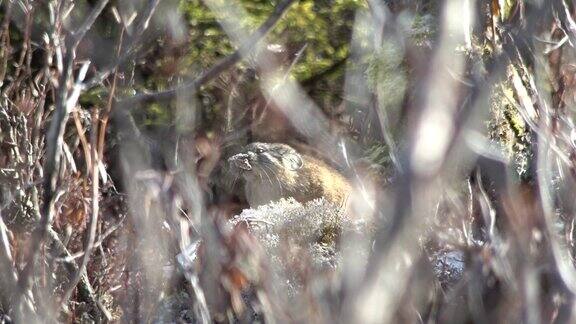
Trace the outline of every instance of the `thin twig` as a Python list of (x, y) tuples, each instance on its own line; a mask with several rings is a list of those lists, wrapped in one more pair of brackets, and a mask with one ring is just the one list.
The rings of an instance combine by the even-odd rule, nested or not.
[(19, 281), (20, 291), (17, 298), (17, 305), (21, 303), (21, 298), (28, 291), (32, 281), (36, 260), (46, 239), (54, 214), (54, 206), (58, 175), (58, 168), (61, 159), (64, 130), (68, 117), (68, 111), (66, 105), (68, 94), (67, 83), (72, 77), (72, 63), (73, 59), (67, 59), (64, 71), (60, 78), (60, 83), (61, 87), (58, 93), (56, 108), (46, 138), (47, 147), (44, 168), (45, 174), (43, 188), (43, 204), (40, 221), (33, 235), (30, 249), (31, 253), (24, 269), (21, 274)]
[(569, 39), (570, 43), (572, 47), (576, 46), (576, 23), (572, 17), (570, 8), (569, 7), (565, 0), (560, 0), (558, 1), (553, 1), (555, 4), (557, 12), (558, 12), (563, 29), (566, 30), (566, 33)]
[(98, 141), (98, 110), (94, 108), (92, 115), (91, 146), (92, 170), (92, 198), (91, 202), (92, 208), (89, 221), (88, 229), (88, 233), (85, 240), (84, 249), (85, 251), (78, 269), (64, 290), (61, 301), (62, 306), (66, 305), (71, 295), (86, 269), (89, 260), (93, 249), (95, 240), (98, 220), (99, 206), (99, 176), (97, 143)]
[[(93, 248), (95, 249), (100, 247), (108, 237), (112, 234), (119, 228), (122, 226), (124, 219), (123, 217), (118, 223), (114, 225), (109, 228), (103, 233), (100, 236), (98, 240), (94, 244)], [(76, 258), (82, 257), (85, 253), (85, 251), (81, 251), (76, 253), (67, 255), (65, 258), (59, 258), (55, 260), (59, 262), (66, 262), (64, 263), (72, 262), (72, 264)]]
[(86, 34), (90, 29), (107, 4), (109, 0), (99, 0), (86, 19), (79, 29), (72, 35), (74, 35), (73, 42), (71, 48), (74, 51)]
[[(126, 62), (129, 59), (136, 53), (136, 46), (144, 33), (148, 27), (150, 20), (155, 12), (160, 0), (149, 0), (148, 4), (136, 29), (136, 34), (132, 36), (128, 43), (124, 48), (122, 55), (117, 55), (118, 57), (114, 63), (104, 69), (84, 84), (83, 88), (88, 89), (101, 84), (110, 74), (115, 72), (119, 66)], [(123, 42), (120, 39), (120, 44)]]
[(30, 33), (32, 25), (32, 13), (34, 8), (26, 1), (26, 3), (22, 2), (20, 8), (25, 13), (24, 32), (21, 51), (20, 56), (16, 64), (16, 70), (14, 73), (14, 83), (13, 81), (5, 92), (9, 92), (13, 89), (18, 89), (21, 82), (25, 76), (21, 74), (24, 63), (27, 57), (31, 51)]
[[(16, 285), (18, 279), (12, 256), (10, 244), (8, 237), (8, 230), (3, 220), (0, 207), (0, 268), (3, 274), (2, 279), (4, 285), (3, 287), (8, 291), (15, 291)], [(10, 296), (2, 294), (2, 306), (7, 306), (9, 300), (5, 300)]]
[(72, 111), (74, 123), (78, 134), (78, 136), (81, 144), (86, 166), (86, 175), (90, 174), (91, 164), (92, 166), (92, 160), (90, 154), (90, 150), (88, 142), (86, 138), (84, 129), (83, 129), (79, 114), (77, 110)]
[[(282, 82), (286, 82), (292, 71), (296, 65), (300, 60), (304, 52), (308, 46), (308, 43), (305, 43), (299, 51), (297, 51), (291, 63), (287, 69), (282, 80)], [(264, 119), (266, 115), (267, 109), (272, 101), (274, 97), (269, 97), (266, 102), (261, 114), (257, 119), (257, 124), (262, 122)]]
[[(81, 298), (94, 308), (93, 309), (100, 312), (100, 314), (94, 314), (99, 318), (105, 317), (108, 321), (112, 320), (112, 316), (109, 310), (103, 305), (99, 302), (94, 290), (89, 281), (85, 271), (82, 275), (78, 284), (79, 295), (83, 297)], [(54, 242), (57, 250), (60, 255), (64, 255), (64, 258), (68, 258), (72, 257), (65, 245), (60, 239), (57, 234), (54, 230), (50, 229), (49, 234), (50, 239)], [(78, 272), (78, 266), (73, 262), (69, 262), (65, 266), (69, 272), (74, 273)]]
[(75, 35), (70, 47), (67, 51), (59, 81), (59, 87), (56, 98), (56, 107), (46, 137), (46, 159), (44, 165), (43, 203), (40, 222), (31, 240), (30, 249), (31, 253), (19, 279), (19, 293), (17, 294), (16, 305), (21, 304), (22, 298), (27, 292), (32, 283), (32, 277), (34, 273), (35, 263), (48, 234), (54, 214), (54, 204), (59, 172), (59, 168), (62, 152), (64, 130), (71, 110), (75, 105), (79, 95), (80, 85), (86, 75), (88, 64), (84, 64), (80, 72), (75, 86), (70, 98), (68, 85), (73, 78), (73, 70), (76, 48), (84, 36), (106, 5), (109, 0), (100, 0), (96, 5), (84, 23)]
[[(100, 126), (100, 132), (99, 136), (98, 147), (99, 157), (102, 162), (103, 159), (105, 138), (106, 134), (106, 130), (110, 115), (113, 105), (113, 101), (116, 89), (117, 82), (118, 78), (118, 73), (116, 68), (114, 68), (113, 73), (114, 71), (112, 83), (106, 106), (106, 109), (102, 117), (102, 120)], [(116, 55), (119, 56), (122, 49), (123, 38), (124, 34), (124, 28), (120, 33), (119, 41)]]
[(10, 57), (9, 53), (11, 52), (10, 35), (10, 20), (12, 16), (12, 2), (8, 2), (5, 7), (4, 17), (2, 25), (2, 30), (0, 40), (0, 55), (1, 59), (0, 64), (0, 87), (4, 84), (6, 72), (7, 72), (7, 64)]
[(288, 8), (295, 0), (284, 0), (278, 4), (272, 13), (264, 23), (253, 33), (246, 40), (238, 49), (228, 56), (224, 58), (191, 82), (182, 85), (173, 89), (165, 91), (150, 93), (143, 93), (118, 101), (117, 104), (128, 107), (140, 102), (161, 101), (165, 101), (170, 100), (175, 97), (178, 93), (184, 93), (195, 92), (204, 84), (212, 80), (223, 72), (230, 68), (240, 61), (246, 53), (251, 52), (255, 49), (257, 44), (264, 38), (280, 19)]

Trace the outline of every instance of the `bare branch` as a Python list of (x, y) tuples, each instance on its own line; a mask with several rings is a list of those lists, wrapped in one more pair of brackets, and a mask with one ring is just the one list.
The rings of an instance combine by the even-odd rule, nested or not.
[(75, 50), (86, 34), (90, 29), (107, 4), (109, 0), (99, 0), (97, 4), (94, 7), (91, 12), (82, 25), (73, 35), (74, 35), (73, 41), (71, 47), (72, 50)]
[(129, 107), (137, 103), (155, 101), (165, 101), (170, 100), (176, 96), (179, 92), (195, 92), (204, 84), (212, 80), (223, 72), (230, 68), (240, 61), (246, 53), (253, 51), (257, 45), (275, 25), (294, 1), (295, 0), (284, 0), (278, 4), (272, 13), (262, 25), (246, 39), (246, 40), (238, 49), (228, 56), (221, 60), (194, 80), (190, 82), (173, 89), (165, 91), (152, 93), (144, 93), (118, 101), (117, 104)]
[[(112, 234), (119, 228), (123, 225), (124, 218), (123, 218), (117, 223), (113, 225), (100, 235), (99, 239), (95, 242), (93, 247), (94, 249), (100, 247), (108, 237)], [(85, 254), (85, 251), (81, 251), (73, 254), (68, 254), (66, 257), (57, 259), (57, 261), (67, 263), (74, 263), (74, 260), (81, 257)]]
[(36, 260), (43, 244), (46, 240), (54, 214), (55, 195), (59, 172), (59, 168), (62, 152), (64, 130), (71, 110), (76, 105), (81, 89), (80, 85), (86, 74), (89, 62), (85, 62), (80, 71), (72, 93), (69, 93), (68, 86), (73, 79), (73, 71), (76, 48), (108, 2), (108, 0), (100, 0), (75, 35), (70, 47), (67, 51), (62, 72), (59, 79), (59, 87), (56, 99), (56, 108), (46, 136), (47, 147), (44, 168), (44, 181), (43, 204), (40, 221), (31, 241), (31, 254), (19, 279), (20, 291), (17, 296), (17, 306), (21, 303), (22, 297), (28, 291), (32, 281)]
[(576, 23), (572, 17), (571, 12), (568, 5), (565, 0), (560, 0), (556, 1), (553, 1), (556, 8), (557, 14), (558, 12), (560, 22), (562, 26), (566, 31), (568, 37), (570, 41), (570, 45), (575, 48), (576, 44)]
[[(121, 65), (131, 58), (132, 58), (136, 51), (136, 45), (148, 27), (150, 20), (154, 14), (156, 9), (160, 2), (160, 0), (149, 0), (146, 8), (140, 20), (136, 29), (136, 34), (132, 36), (124, 48), (123, 53), (119, 55), (115, 62), (101, 71), (90, 80), (86, 82), (83, 86), (84, 89), (89, 89), (100, 84)], [(120, 44), (122, 41), (122, 36), (120, 39)]]
[(77, 270), (64, 290), (62, 298), (60, 302), (61, 306), (66, 306), (68, 300), (84, 273), (92, 252), (94, 245), (98, 220), (99, 206), (99, 158), (97, 141), (98, 143), (98, 110), (94, 109), (92, 116), (91, 141), (90, 146), (91, 151), (92, 167), (91, 173), (92, 177), (92, 189), (91, 212), (88, 227), (88, 233), (85, 239), (84, 250), (84, 254)]
[[(100, 303), (88, 279), (86, 272), (83, 272), (80, 278), (78, 286), (79, 293), (85, 301), (89, 303), (93, 309), (100, 312), (96, 317), (100, 319), (105, 318), (109, 321), (113, 318), (112, 317), (109, 310)], [(64, 255), (64, 258), (72, 258), (71, 254), (68, 250), (65, 245), (60, 239), (57, 234), (54, 230), (50, 229), (49, 234), (50, 239), (53, 241), (56, 248), (61, 255)], [(72, 262), (65, 265), (68, 271), (72, 273), (78, 273), (78, 266)]]
[[(1, 214), (1, 208), (0, 211), (0, 268), (5, 275), (1, 278), (4, 283), (3, 288), (9, 291), (15, 291), (18, 279), (12, 256), (10, 244), (8, 238), (7, 229)], [(6, 305), (9, 294), (1, 294), (2, 300), (2, 304)]]

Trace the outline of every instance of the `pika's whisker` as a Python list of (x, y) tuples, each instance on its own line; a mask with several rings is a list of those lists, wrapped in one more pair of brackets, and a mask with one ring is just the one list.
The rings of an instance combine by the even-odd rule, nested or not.
[[(278, 176), (277, 172), (274, 172), (276, 171), (271, 168), (273, 167), (263, 164), (263, 168), (265, 168), (269, 170), (274, 176), (278, 184), (278, 188), (279, 186), (281, 196), (284, 196), (283, 191), (283, 186), (281, 182), (279, 177)], [(271, 183), (272, 185), (272, 181), (270, 181)]]
[(267, 169), (265, 164), (263, 164), (262, 167), (263, 167), (262, 170), (268, 179), (268, 180), (271, 185), (273, 185), (272, 179), (271, 179), (269, 175), (266, 171)]

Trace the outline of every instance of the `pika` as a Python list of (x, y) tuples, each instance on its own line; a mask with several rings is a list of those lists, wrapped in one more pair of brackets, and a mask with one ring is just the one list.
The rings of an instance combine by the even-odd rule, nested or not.
[(277, 143), (262, 143), (256, 142), (245, 146), (241, 152), (229, 158), (229, 163), (245, 181), (245, 190), (248, 202), (252, 208), (283, 198), (293, 198), (301, 203), (322, 197), (340, 207), (344, 207), (351, 190), (351, 185), (340, 173), (320, 160), (299, 153), (289, 145)]

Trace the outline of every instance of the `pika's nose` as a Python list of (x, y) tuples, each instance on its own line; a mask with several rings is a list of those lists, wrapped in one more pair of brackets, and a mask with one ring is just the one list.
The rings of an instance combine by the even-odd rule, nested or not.
[(249, 162), (249, 155), (240, 153), (233, 156), (228, 159), (228, 163), (241, 169), (245, 170), (249, 170), (253, 169)]
[(228, 162), (232, 164), (236, 163), (239, 160), (248, 158), (246, 154), (243, 154), (239, 153), (241, 154), (236, 154), (228, 158)]

